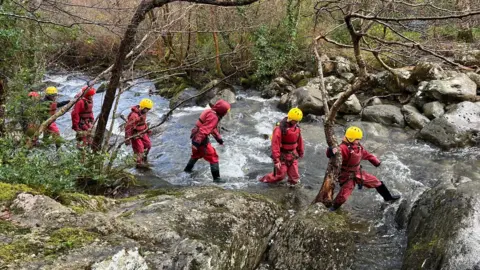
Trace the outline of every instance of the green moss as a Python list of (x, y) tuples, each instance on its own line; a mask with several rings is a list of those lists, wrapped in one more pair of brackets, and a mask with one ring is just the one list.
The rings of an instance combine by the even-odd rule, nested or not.
[(45, 247), (45, 255), (49, 255), (59, 251), (63, 251), (67, 250), (81, 247), (94, 241), (99, 235), (95, 233), (84, 230), (80, 228), (73, 228), (65, 227), (67, 228), (62, 228), (55, 231), (50, 235), (50, 239), (46, 242)]
[(184, 193), (182, 190), (173, 188), (159, 188), (161, 189), (157, 189), (149, 190), (144, 193), (146, 196), (146, 198), (156, 197), (162, 195), (168, 195), (176, 197), (179, 197), (183, 195)]
[(107, 198), (100, 196), (93, 196), (81, 193), (62, 193), (58, 196), (57, 200), (63, 204), (70, 207), (78, 213), (83, 213), (87, 210), (96, 211), (102, 211), (102, 212), (106, 211)]
[(39, 246), (30, 242), (26, 240), (22, 239), (23, 240), (18, 240), (6, 245), (0, 245), (0, 261), (7, 263), (14, 262), (12, 261), (19, 260), (28, 261), (28, 259), (32, 257), (28, 255), (36, 254), (38, 252)]
[(29, 228), (25, 228), (19, 227), (8, 221), (0, 220), (0, 234), (25, 234), (30, 232), (30, 230)]
[(2, 182), (0, 182), (0, 204), (4, 203), (8, 203), (14, 200), (17, 194), (23, 192), (34, 192), (34, 190), (27, 186), (22, 184), (10, 184)]

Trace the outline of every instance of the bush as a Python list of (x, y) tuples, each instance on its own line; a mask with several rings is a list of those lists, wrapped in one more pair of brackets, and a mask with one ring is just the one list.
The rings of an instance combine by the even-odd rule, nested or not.
[[(40, 147), (30, 150), (15, 143), (12, 140), (0, 139), (0, 181), (13, 184), (24, 184), (50, 196), (58, 194), (62, 192), (71, 192), (89, 190), (105, 191), (106, 189), (115, 185), (129, 184), (134, 178), (123, 171), (124, 167), (120, 166), (106, 173), (103, 166), (108, 159), (108, 155), (97, 155), (89, 152), (83, 153), (75, 148), (74, 144), (68, 144), (63, 146), (61, 151), (55, 151), (55, 147), (47, 145), (46, 148)], [(125, 165), (130, 166), (131, 165), (124, 162)], [(123, 162), (123, 159), (117, 163)], [(95, 189), (90, 188), (93, 185)]]

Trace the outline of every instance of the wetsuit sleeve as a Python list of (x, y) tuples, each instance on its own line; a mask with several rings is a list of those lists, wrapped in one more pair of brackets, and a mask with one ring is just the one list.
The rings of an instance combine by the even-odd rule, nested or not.
[(300, 158), (303, 158), (304, 154), (304, 144), (303, 139), (300, 131), (299, 136), (297, 143), (297, 149), (296, 149), (298, 154)]
[(221, 135), (218, 130), (218, 126), (216, 126), (212, 131), (211, 133), (212, 135), (218, 143), (223, 144), (223, 140)]
[(280, 162), (280, 154), (281, 154), (280, 150), (282, 138), (281, 130), (277, 125), (274, 130), (272, 136), (271, 146), (272, 156), (274, 163), (276, 163)]
[(128, 117), (127, 122), (125, 128), (125, 139), (126, 139), (134, 135), (134, 131), (137, 124), (140, 119), (140, 117), (135, 113), (131, 113)]
[[(349, 150), (347, 146), (343, 144), (341, 144), (336, 148), (341, 152), (343, 161), (344, 160), (348, 160), (349, 156)], [(334, 155), (331, 149), (329, 148), (328, 147), (326, 151), (326, 155), (328, 158), (332, 158)]]
[(195, 144), (200, 145), (206, 138), (209, 135), (216, 129), (218, 122), (218, 118), (216, 114), (212, 112), (213, 113), (209, 113), (206, 115), (204, 123), (200, 126), (196, 135), (191, 142), (195, 145)]
[(381, 161), (374, 155), (370, 153), (366, 150), (363, 147), (362, 150), (362, 160), (367, 160), (373, 165), (377, 167), (380, 165)]
[(80, 130), (79, 126), (80, 120), (80, 113), (82, 109), (83, 107), (84, 109), (84, 102), (83, 100), (79, 100), (74, 106), (74, 107), (71, 114), (72, 124), (72, 129), (76, 131), (78, 131)]
[(58, 108), (62, 107), (66, 105), (71, 101), (69, 100), (65, 100), (67, 101), (62, 101), (57, 103), (57, 108)]

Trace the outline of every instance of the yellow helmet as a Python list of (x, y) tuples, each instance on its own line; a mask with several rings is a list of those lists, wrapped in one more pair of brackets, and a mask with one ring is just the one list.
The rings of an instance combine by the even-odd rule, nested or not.
[(362, 130), (358, 127), (354, 126), (351, 126), (346, 130), (345, 135), (346, 139), (350, 142), (352, 142), (358, 139), (359, 140), (361, 140), (363, 138), (363, 134)]
[(152, 109), (154, 104), (152, 100), (145, 98), (141, 100), (139, 104), (140, 109), (146, 109), (144, 108), (151, 109)]
[(299, 122), (302, 120), (303, 116), (303, 115), (302, 111), (298, 108), (292, 108), (288, 113), (287, 117), (288, 117), (287, 121), (291, 121), (293, 120)]
[(54, 95), (58, 94), (58, 91), (56, 87), (52, 86), (48, 87), (47, 87), (45, 91), (45, 94), (48, 95)]

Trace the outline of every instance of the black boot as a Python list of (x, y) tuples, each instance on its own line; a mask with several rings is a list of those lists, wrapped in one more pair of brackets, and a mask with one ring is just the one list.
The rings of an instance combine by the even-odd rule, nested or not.
[(147, 149), (144, 153), (143, 158), (143, 162), (146, 163), (148, 162), (148, 156), (150, 149)]
[(399, 195), (391, 195), (390, 191), (388, 189), (382, 181), (382, 185), (376, 188), (377, 192), (383, 197), (385, 201), (395, 201), (399, 199), (400, 199), (401, 196)]
[(341, 207), (341, 204), (337, 204), (335, 201), (333, 204), (329, 209), (329, 211), (335, 211)]
[(214, 164), (210, 164), (211, 172), (213, 177), (213, 181), (217, 183), (223, 183), (227, 182), (220, 178), (219, 164), (217, 163), (212, 163)]
[(192, 170), (194, 166), (198, 159), (196, 159), (190, 158), (190, 159), (187, 164), (185, 168), (184, 167), (184, 172), (191, 173), (192, 173)]

